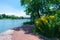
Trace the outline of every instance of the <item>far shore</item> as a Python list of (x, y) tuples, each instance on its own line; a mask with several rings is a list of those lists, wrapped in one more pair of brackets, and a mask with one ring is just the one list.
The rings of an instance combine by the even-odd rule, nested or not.
[[(0, 20), (20, 20), (20, 19), (0, 19)], [(22, 19), (28, 19), (28, 18), (22, 18)], [(30, 18), (29, 18), (30, 19)]]

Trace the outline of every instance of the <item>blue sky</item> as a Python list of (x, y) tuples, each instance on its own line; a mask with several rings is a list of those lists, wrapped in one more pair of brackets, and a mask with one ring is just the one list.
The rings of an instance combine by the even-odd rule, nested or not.
[(20, 1), (21, 0), (0, 0), (0, 14), (12, 15), (21, 16), (27, 17), (29, 15), (26, 15), (24, 11), (25, 9), (25, 8), (21, 6)]

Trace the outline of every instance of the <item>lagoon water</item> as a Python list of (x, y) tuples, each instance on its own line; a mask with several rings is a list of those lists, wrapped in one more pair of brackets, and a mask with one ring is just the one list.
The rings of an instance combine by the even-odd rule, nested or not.
[(16, 27), (18, 27), (19, 25), (19, 27), (23, 25), (23, 22), (31, 21), (28, 19), (19, 19), (21, 20), (17, 19), (19, 20), (0, 20), (0, 33), (13, 28)]

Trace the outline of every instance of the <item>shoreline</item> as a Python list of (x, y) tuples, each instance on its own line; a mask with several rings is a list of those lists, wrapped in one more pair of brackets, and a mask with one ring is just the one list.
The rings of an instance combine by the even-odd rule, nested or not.
[(12, 40), (12, 36), (14, 32), (14, 30), (7, 30), (7, 31), (0, 33), (0, 40)]
[(26, 25), (24, 25), (20, 27), (16, 27), (8, 30), (0, 33), (0, 40), (12, 40), (12, 36), (14, 33), (14, 32), (19, 30), (25, 26)]
[(0, 33), (0, 40), (44, 40), (40, 38), (38, 38), (40, 37), (34, 34), (33, 33), (31, 30), (31, 28), (35, 25), (26, 25), (25, 27), (25, 25), (21, 27), (16, 27), (10, 30), (8, 30), (2, 33)]
[(13, 35), (12, 36), (12, 40), (43, 40), (43, 39), (39, 37), (39, 36), (34, 34), (31, 28), (35, 26), (33, 25), (28, 25), (20, 27), (13, 29), (14, 30), (15, 30)]

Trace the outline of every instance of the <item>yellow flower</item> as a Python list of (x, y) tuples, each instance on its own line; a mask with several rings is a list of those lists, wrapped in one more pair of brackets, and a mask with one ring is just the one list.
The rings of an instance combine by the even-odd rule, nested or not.
[(56, 17), (54, 16), (48, 16), (52, 19), (54, 19)]
[(46, 23), (48, 23), (48, 20), (45, 20)]
[(38, 19), (35, 23), (36, 23), (37, 26), (39, 23)]
[(46, 23), (48, 23), (47, 17), (48, 18), (47, 16), (43, 16), (42, 18), (41, 16), (41, 21), (42, 21)]
[(45, 17), (41, 17), (41, 20), (44, 21), (45, 19)]
[(36, 23), (39, 23), (37, 20)]

